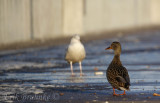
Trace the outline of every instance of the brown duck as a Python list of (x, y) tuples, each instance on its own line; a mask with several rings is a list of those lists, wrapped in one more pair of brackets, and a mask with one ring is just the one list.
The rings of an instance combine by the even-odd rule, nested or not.
[[(122, 95), (126, 95), (125, 90), (129, 90), (130, 82), (130, 80), (127, 69), (124, 67), (123, 66), (120, 60), (121, 48), (121, 44), (118, 42), (114, 42), (110, 45), (111, 46), (107, 48), (104, 50), (113, 49), (114, 51), (114, 57), (107, 70), (106, 71), (106, 76), (108, 80), (108, 82), (112, 85), (113, 89), (113, 95), (116, 96)], [(115, 93), (115, 89), (122, 90), (125, 92), (122, 94), (117, 94)]]

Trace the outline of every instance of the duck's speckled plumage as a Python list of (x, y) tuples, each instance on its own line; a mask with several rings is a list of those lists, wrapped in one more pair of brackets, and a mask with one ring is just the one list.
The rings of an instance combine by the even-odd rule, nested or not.
[(109, 83), (111, 84), (113, 88), (120, 90), (129, 90), (130, 82), (130, 80), (127, 69), (123, 66), (120, 60), (121, 48), (121, 46), (119, 42), (113, 42), (109, 48), (106, 49), (113, 49), (114, 51), (114, 57), (108, 68), (106, 72), (106, 76), (108, 80)]

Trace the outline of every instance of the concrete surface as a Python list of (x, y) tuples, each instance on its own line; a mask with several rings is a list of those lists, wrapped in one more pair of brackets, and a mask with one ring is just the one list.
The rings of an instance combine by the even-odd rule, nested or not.
[[(57, 103), (113, 103), (117, 102), (124, 103), (138, 103), (142, 102), (153, 103), (158, 103), (160, 99), (160, 96), (153, 96), (153, 93), (160, 93), (160, 41), (159, 42), (160, 35), (160, 31), (148, 31), (146, 32), (140, 32), (133, 35), (127, 35), (123, 36), (122, 34), (114, 38), (105, 38), (98, 40), (91, 41), (84, 43), (86, 49), (87, 57), (82, 63), (85, 76), (81, 77), (79, 75), (79, 69), (78, 64), (73, 64), (74, 71), (76, 75), (75, 77), (70, 77), (71, 74), (69, 64), (64, 60), (65, 48), (67, 45), (54, 46), (50, 47), (34, 48), (26, 50), (23, 50), (0, 52), (0, 102), (13, 102), (15, 103), (19, 102), (34, 103), (52, 103), (50, 102)], [(120, 41), (122, 45), (122, 51), (121, 60), (123, 64), (128, 70), (131, 80), (131, 90), (126, 92), (128, 95), (116, 97), (112, 95), (112, 88), (108, 82), (106, 78), (106, 70), (113, 57), (113, 51), (105, 51), (104, 49), (110, 45), (114, 41)], [(95, 72), (102, 72), (102, 75), (95, 75)], [(117, 94), (123, 92), (117, 90)]]

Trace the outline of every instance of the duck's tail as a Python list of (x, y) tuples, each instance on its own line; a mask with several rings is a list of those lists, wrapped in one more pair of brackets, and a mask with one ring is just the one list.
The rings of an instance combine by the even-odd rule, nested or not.
[(129, 85), (130, 87), (130, 83), (125, 83), (125, 86), (124, 86), (128, 92), (129, 91), (130, 91)]
[(124, 91), (125, 90), (130, 91), (130, 87), (129, 89), (130, 84), (129, 83), (125, 83), (124, 87), (119, 87), (119, 89)]

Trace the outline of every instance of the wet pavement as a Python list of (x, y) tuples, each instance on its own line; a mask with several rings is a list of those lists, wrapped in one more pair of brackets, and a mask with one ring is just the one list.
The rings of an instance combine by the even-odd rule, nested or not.
[[(103, 102), (101, 103), (120, 102), (124, 103), (127, 102), (158, 102), (160, 98), (159, 96), (153, 96), (153, 93), (160, 93), (160, 31), (149, 31), (147, 32), (141, 32), (134, 34), (125, 36), (121, 35), (115, 38), (105, 38), (100, 40), (96, 40), (83, 43), (85, 47), (87, 55), (86, 58), (82, 63), (83, 73), (86, 75), (81, 77), (79, 73), (80, 73), (78, 63), (73, 65), (75, 77), (71, 77), (70, 67), (64, 59), (66, 45), (50, 47), (35, 48), (0, 52), (0, 102), (16, 102), (37, 103), (44, 102), (51, 103), (51, 102), (58, 103), (69, 103), (71, 102), (82, 103)], [(130, 76), (131, 82), (131, 90), (126, 92), (127, 95), (118, 97), (112, 96), (112, 88), (108, 82), (106, 78), (106, 70), (113, 57), (113, 51), (111, 50), (107, 51), (103, 50), (110, 45), (114, 41), (120, 41), (122, 46), (121, 60), (123, 64), (128, 70)], [(123, 92), (117, 90), (117, 94)]]

